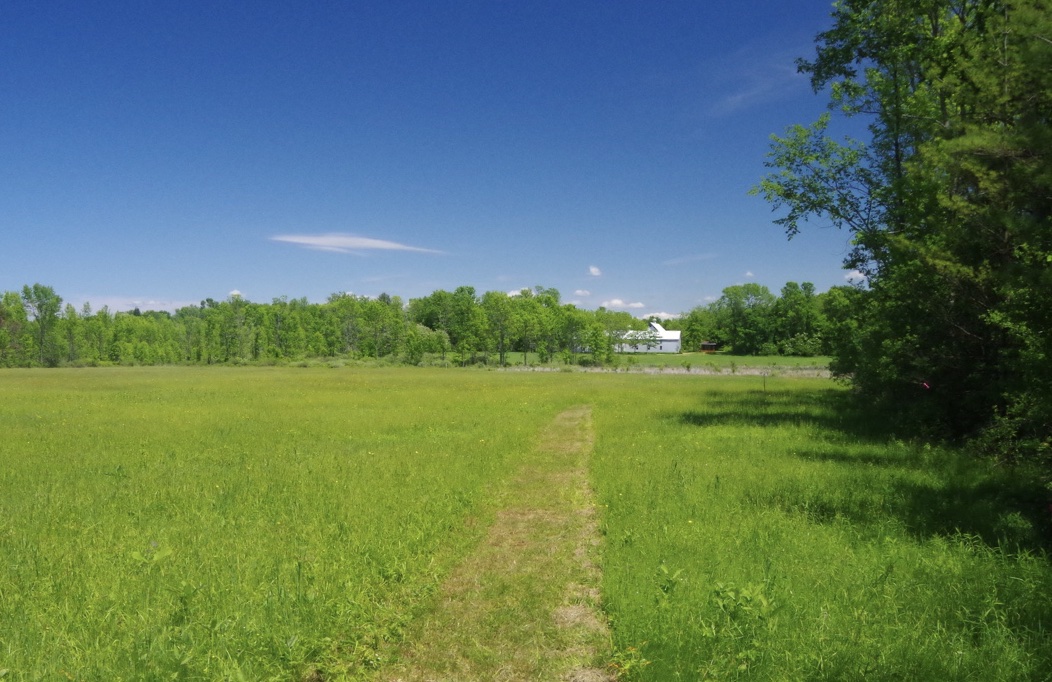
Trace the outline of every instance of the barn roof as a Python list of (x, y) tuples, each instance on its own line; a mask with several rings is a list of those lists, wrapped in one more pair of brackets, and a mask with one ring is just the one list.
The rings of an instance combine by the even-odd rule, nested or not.
[(650, 330), (654, 332), (659, 340), (668, 341), (679, 341), (681, 338), (681, 332), (677, 330), (667, 330), (663, 328), (663, 326), (655, 322), (650, 322), (649, 324)]

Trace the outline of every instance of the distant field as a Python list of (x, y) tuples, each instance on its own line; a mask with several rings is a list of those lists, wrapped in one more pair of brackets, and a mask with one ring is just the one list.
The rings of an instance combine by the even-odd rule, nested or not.
[(603, 592), (622, 679), (1046, 679), (1052, 676), (1052, 570), (1042, 548), (1049, 524), (1041, 490), (947, 449), (895, 442), (845, 409), (844, 393), (827, 380), (778, 377), (574, 373), (476, 372), (442, 369), (112, 368), (88, 370), (10, 370), (0, 375), (0, 673), (15, 679), (266, 679), (368, 679), (394, 657), (411, 624), (434, 605), (441, 582), (484, 535), (500, 504), (495, 492), (514, 474), (547, 422), (571, 405), (591, 404), (596, 438), (591, 477), (601, 509)]
[(829, 364), (829, 357), (754, 356), (737, 356), (720, 353), (681, 353), (677, 354), (665, 353), (646, 353), (644, 354), (618, 354), (618, 363), (628, 366), (646, 366), (691, 369), (693, 371), (712, 371), (722, 373), (732, 373), (740, 369), (768, 369), (772, 370), (810, 368), (825, 370)]
[[(615, 355), (614, 363), (605, 368), (612, 370), (644, 370), (650, 368), (674, 370), (678, 372), (729, 374), (744, 372), (765, 371), (772, 374), (781, 371), (812, 370), (828, 371), (830, 357), (754, 356), (738, 356), (721, 353), (626, 353)], [(558, 359), (542, 364), (536, 353), (529, 353), (525, 364), (529, 366), (559, 369), (577, 368)], [(510, 367), (524, 367), (523, 353), (509, 352), (506, 360)], [(429, 361), (437, 365), (440, 361), (438, 356), (429, 356)], [(496, 366), (496, 355), (490, 355), (490, 366)], [(583, 354), (577, 357), (587, 362), (589, 355)], [(453, 356), (447, 356), (447, 362), (452, 364)]]

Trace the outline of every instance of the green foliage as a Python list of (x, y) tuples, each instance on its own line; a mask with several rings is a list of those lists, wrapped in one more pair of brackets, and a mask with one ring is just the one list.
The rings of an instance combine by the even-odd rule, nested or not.
[(432, 332), (421, 325), (416, 325), (407, 330), (406, 338), (404, 347), (403, 356), (405, 363), (411, 365), (419, 365), (422, 363), (426, 353), (433, 344), (430, 339)]
[(514, 311), (510, 297), (506, 293), (490, 291), (484, 294), (481, 301), (481, 305), (497, 351), (499, 364), (503, 366), (507, 364), (506, 359), (511, 343), (512, 331), (514, 327)]
[(22, 290), (22, 299), (28, 321), (28, 328), (32, 338), (36, 352), (36, 362), (44, 366), (54, 366), (58, 364), (59, 358), (58, 341), (55, 334), (56, 324), (61, 308), (62, 300), (51, 287), (38, 284), (24, 286)]
[(800, 231), (800, 223), (815, 215), (826, 214), (839, 226), (843, 225), (863, 234), (871, 231), (881, 215), (874, 203), (874, 196), (879, 177), (871, 170), (865, 147), (859, 141), (849, 140), (842, 144), (826, 136), (830, 118), (829, 114), (824, 114), (810, 127), (792, 125), (784, 137), (774, 136), (768, 165), (780, 169), (778, 173), (767, 176), (751, 193), (760, 194), (776, 208), (788, 208), (788, 214), (774, 222), (783, 226), (790, 238)]
[[(716, 338), (715, 325), (715, 318), (710, 306), (697, 307), (688, 312), (685, 316), (676, 321), (677, 325), (681, 332), (681, 343), (684, 350), (692, 351), (701, 349), (703, 343), (711, 342)], [(669, 324), (669, 329), (676, 328)]]
[(833, 107), (850, 116), (862, 114), (871, 120), (869, 141), (838, 143), (828, 135), (829, 114), (810, 127), (795, 126), (783, 137), (775, 137), (768, 163), (773, 170), (755, 190), (787, 214), (778, 221), (792, 238), (807, 219), (823, 218), (851, 232), (855, 248), (847, 264), (867, 274), (869, 288), (848, 300), (840, 296), (829, 342), (836, 369), (889, 411), (944, 435), (971, 436), (997, 423), (1018, 431), (1018, 438), (1001, 440), (1004, 454), (1036, 454), (1052, 441), (1052, 269), (1052, 133), (1052, 15), (1042, 0), (1009, 3), (937, 0), (859, 1), (837, 3), (832, 28), (818, 36), (816, 58), (799, 63), (817, 91), (828, 89)]
[(0, 299), (0, 367), (27, 366), (29, 361), (25, 346), (25, 335), (28, 325), (28, 320), (22, 300), (17, 292), (6, 292)]
[(622, 649), (615, 650), (613, 658), (608, 667), (613, 672), (617, 679), (627, 682), (641, 678), (642, 672), (651, 662), (642, 656), (641, 649), (646, 646), (645, 642), (638, 646), (627, 646)]
[[(443, 364), (451, 352), (460, 365), (489, 364), (493, 352), (499, 365), (506, 366), (511, 355), (548, 364), (557, 358), (566, 364), (577, 364), (583, 350), (593, 365), (610, 366), (617, 361), (615, 354), (627, 331), (643, 332), (647, 323), (622, 311), (588, 311), (561, 302), (558, 290), (540, 287), (514, 295), (492, 291), (478, 297), (472, 287), (460, 287), (453, 292), (440, 291), (405, 304), (399, 297), (382, 294), (374, 299), (336, 292), (320, 305), (281, 296), (268, 304), (253, 303), (236, 294), (221, 302), (209, 299), (174, 312), (137, 310), (113, 314), (105, 307), (94, 313), (88, 304), (79, 312), (69, 304), (59, 311), (61, 300), (50, 288), (37, 285), (26, 293), (6, 292), (0, 304), (0, 368), (63, 364), (71, 366), (193, 364), (283, 364), (320, 361), (353, 361), (369, 358), (379, 363), (425, 364), (428, 354), (439, 355)], [(719, 302), (693, 311), (682, 321), (665, 321), (670, 328), (683, 328), (686, 348), (699, 347), (702, 341), (718, 340), (744, 354), (814, 355), (825, 350), (820, 302), (811, 283), (788, 283), (780, 300), (758, 285), (728, 288)]]
[(780, 297), (773, 295), (767, 287), (754, 283), (730, 286), (724, 289), (720, 298), (707, 306), (693, 309), (678, 325), (683, 331), (684, 349), (700, 349), (702, 342), (710, 342), (737, 355), (769, 355), (814, 356), (822, 354), (826, 349), (826, 322), (823, 310), (824, 295), (816, 295), (813, 283), (788, 282), (783, 288)]
[(714, 303), (713, 308), (721, 335), (717, 340), (722, 343), (728, 345), (735, 354), (748, 355), (759, 354), (763, 345), (771, 338), (770, 324), (772, 317), (770, 313), (776, 299), (765, 286), (754, 283), (735, 285), (723, 290), (723, 295)]

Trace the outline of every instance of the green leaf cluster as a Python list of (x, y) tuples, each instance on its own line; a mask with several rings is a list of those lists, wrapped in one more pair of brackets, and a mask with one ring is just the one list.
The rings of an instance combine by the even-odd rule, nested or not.
[(826, 354), (828, 345), (827, 335), (833, 330), (836, 320), (826, 312), (830, 303), (841, 299), (843, 286), (818, 295), (812, 283), (787, 282), (777, 297), (765, 286), (755, 283), (733, 285), (724, 289), (720, 298), (705, 306), (696, 308), (681, 320), (670, 322), (683, 330), (684, 347), (694, 349), (707, 342), (738, 355), (780, 355), (809, 357)]
[(868, 276), (868, 285), (843, 301), (849, 312), (837, 335), (833, 367), (875, 402), (920, 428), (955, 437), (976, 437), (995, 425), (1000, 434), (995, 450), (1006, 455), (1047, 453), (1052, 439), (1052, 135), (1052, 14), (1045, 0), (842, 0), (834, 5), (833, 27), (817, 36), (815, 58), (798, 62), (816, 91), (829, 94), (831, 111), (868, 120), (868, 140), (832, 140), (829, 112), (810, 127), (796, 126), (774, 140), (767, 164), (772, 170), (754, 190), (785, 215), (777, 220), (792, 238), (806, 221), (826, 221), (851, 233), (854, 248), (846, 263)]

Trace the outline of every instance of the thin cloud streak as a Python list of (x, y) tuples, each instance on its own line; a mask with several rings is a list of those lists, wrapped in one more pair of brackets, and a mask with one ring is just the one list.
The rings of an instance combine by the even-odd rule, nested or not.
[(731, 115), (740, 111), (773, 104), (809, 88), (809, 81), (806, 75), (798, 73), (794, 59), (802, 54), (808, 54), (810, 45), (771, 50), (770, 46), (754, 41), (725, 58), (711, 63), (709, 79), (713, 90), (723, 92), (707, 110), (710, 115), (720, 117)]
[(391, 241), (338, 233), (316, 235), (280, 235), (269, 238), (273, 241), (288, 243), (310, 249), (361, 255), (357, 252), (373, 250), (402, 251), (437, 254), (443, 254), (444, 252), (436, 250), (407, 245)]

